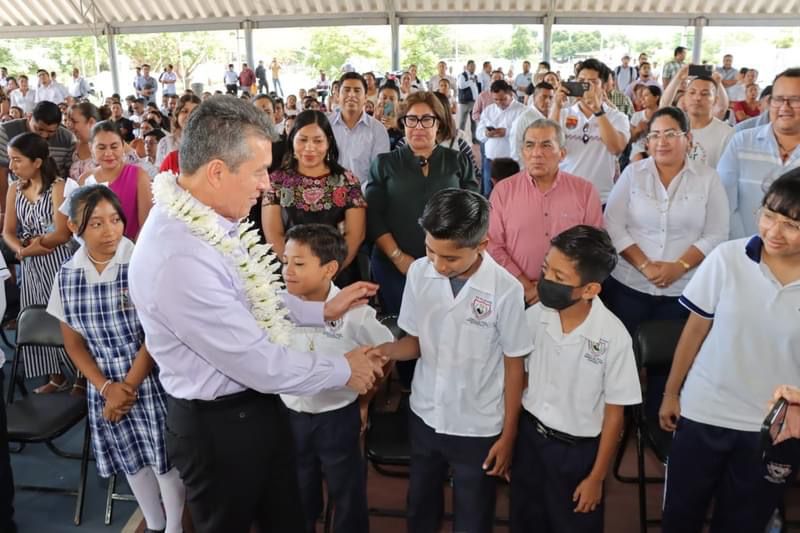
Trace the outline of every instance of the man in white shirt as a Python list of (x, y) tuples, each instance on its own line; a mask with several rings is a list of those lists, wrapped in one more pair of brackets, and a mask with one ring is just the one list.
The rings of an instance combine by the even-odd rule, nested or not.
[(72, 97), (76, 99), (82, 99), (87, 97), (90, 91), (89, 83), (81, 76), (78, 68), (73, 68), (72, 75), (72, 81), (70, 85), (69, 94)]
[(382, 123), (365, 113), (366, 94), (367, 86), (366, 80), (358, 73), (352, 72), (343, 74), (340, 79), (339, 92), (339, 98), (340, 108), (330, 121), (339, 151), (339, 163), (345, 168), (351, 171), (360, 181), (364, 190), (369, 174), (369, 170), (373, 160), (377, 158), (378, 154), (390, 152), (390, 144), (388, 134)]
[(747, 86), (755, 82), (757, 71), (744, 67), (739, 70), (739, 74), (736, 83), (728, 88), (727, 91), (730, 102), (735, 102), (744, 101), (747, 95), (745, 95)]
[(617, 66), (615, 70), (616, 82), (617, 88), (619, 91), (624, 93), (629, 85), (637, 78), (637, 69), (630, 64), (630, 56), (626, 53), (622, 58), (621, 65)]
[(723, 58), (722, 66), (719, 67), (715, 70), (720, 74), (721, 80), (721, 85), (725, 88), (730, 98), (730, 89), (738, 83), (738, 71), (732, 66), (733, 60), (733, 56), (730, 54), (726, 54)]
[(567, 155), (560, 165), (562, 170), (592, 182), (600, 193), (601, 201), (605, 204), (619, 171), (617, 158), (624, 150), (630, 138), (630, 125), (627, 116), (605, 103), (603, 85), (610, 75), (608, 67), (596, 59), (591, 58), (584, 61), (577, 73), (577, 81), (589, 83), (589, 88), (571, 107), (565, 107), (567, 103), (568, 91), (563, 85), (558, 89), (551, 112), (550, 118), (560, 123), (567, 133)]
[[(690, 120), (693, 143), (689, 155), (690, 159), (704, 163), (713, 168), (716, 167), (726, 146), (733, 135), (734, 131), (732, 127), (713, 116), (714, 103), (722, 90), (713, 78), (701, 77), (692, 80), (687, 88), (684, 98), (685, 107)], [(682, 70), (678, 75), (682, 75)]]
[(459, 76), (457, 82), (458, 109), (457, 116), (457, 124), (459, 129), (466, 132), (466, 126), (468, 119), (470, 124), (470, 134), (473, 140), (473, 144), (477, 144), (476, 130), (476, 126), (475, 122), (472, 118), (472, 111), (481, 91), (475, 71), (476, 66), (474, 60), (469, 60), (466, 65), (465, 70)]
[(483, 110), (476, 133), (478, 140), (485, 143), (485, 158), (482, 179), (482, 192), (487, 198), (490, 194), (492, 188), (491, 175), (491, 160), (496, 158), (511, 157), (511, 129), (515, 120), (527, 109), (524, 105), (515, 100), (513, 88), (503, 80), (492, 82), (491, 91), (494, 103)]
[(19, 88), (9, 93), (10, 105), (20, 107), (27, 116), (31, 113), (37, 102), (36, 99), (36, 91), (29, 88), (29, 79), (25, 74), (19, 76)]
[(490, 61), (484, 61), (482, 65), (482, 69), (480, 73), (477, 74), (478, 84), (479, 82), (480, 92), (489, 91), (492, 80), (492, 65)]
[(528, 87), (532, 84), (532, 74), (530, 70), (531, 65), (529, 61), (525, 60), (522, 65), (522, 72), (515, 77), (514, 82), (514, 88), (516, 91), (517, 98), (520, 102), (524, 101)]
[(62, 89), (61, 85), (52, 80), (49, 72), (43, 69), (37, 70), (37, 76), (39, 81), (39, 85), (36, 91), (35, 98), (35, 102), (48, 101), (57, 104), (63, 103), (67, 95)]
[(159, 79), (162, 85), (162, 95), (173, 95), (177, 94), (176, 91), (177, 74), (174, 71), (172, 64), (168, 64), (165, 69), (160, 76)]
[[(446, 95), (449, 97), (453, 97), (453, 92), (457, 84), (456, 79), (451, 76), (447, 73), (447, 65), (445, 61), (439, 61), (437, 64), (437, 73), (428, 81), (428, 87), (435, 91), (439, 86), (439, 82), (442, 78), (448, 80), (450, 89), (450, 94)], [(474, 62), (473, 64), (473, 73), (474, 71)]]

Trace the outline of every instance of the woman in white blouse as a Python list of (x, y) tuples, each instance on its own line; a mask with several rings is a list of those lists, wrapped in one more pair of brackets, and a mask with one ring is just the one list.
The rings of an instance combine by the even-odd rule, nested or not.
[[(610, 193), (605, 212), (606, 227), (622, 259), (604, 286), (603, 301), (621, 320), (633, 337), (641, 322), (663, 319), (685, 319), (689, 312), (678, 303), (678, 298), (693, 274), (694, 270), (715, 247), (728, 238), (729, 228), (727, 197), (717, 172), (711, 167), (688, 159), (687, 154), (692, 142), (688, 119), (682, 110), (668, 106), (655, 112), (650, 120), (646, 141), (650, 158), (629, 164)], [(663, 378), (658, 386), (649, 376), (648, 382), (659, 399), (649, 404), (657, 406), (663, 387)]]

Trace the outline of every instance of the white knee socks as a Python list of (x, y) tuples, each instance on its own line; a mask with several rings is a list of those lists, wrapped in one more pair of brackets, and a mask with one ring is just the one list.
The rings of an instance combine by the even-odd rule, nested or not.
[[(148, 529), (158, 530), (164, 530), (168, 533), (182, 533), (181, 522), (185, 498), (185, 491), (177, 470), (173, 469), (162, 475), (156, 474), (151, 467), (145, 467), (133, 475), (126, 475), (130, 487), (142, 511)], [(162, 509), (162, 499), (164, 505)]]

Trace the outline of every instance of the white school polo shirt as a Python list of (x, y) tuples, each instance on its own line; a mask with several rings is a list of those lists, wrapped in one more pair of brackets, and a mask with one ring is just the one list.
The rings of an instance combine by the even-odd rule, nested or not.
[[(561, 170), (585, 179), (594, 184), (600, 195), (601, 201), (604, 205), (614, 184), (618, 168), (617, 157), (609, 151), (600, 136), (599, 119), (593, 115), (585, 116), (577, 102), (573, 106), (561, 110), (560, 123), (565, 132), (567, 156), (560, 164)], [(626, 142), (630, 137), (630, 123), (628, 117), (623, 113), (603, 103), (604, 111), (613, 128), (624, 135)]]
[(460, 436), (489, 437), (498, 435), (502, 429), (504, 418), (504, 356), (521, 357), (530, 353), (532, 346), (524, 315), (524, 292), (520, 282), (484, 252), (481, 264), (454, 298), (449, 278), (440, 275), (426, 257), (416, 260), (408, 271), (398, 324), (407, 333), (419, 338), (420, 352), (413, 379), (410, 406), (413, 412), (438, 433)]
[(703, 128), (691, 130), (692, 140), (692, 145), (688, 155), (690, 159), (703, 163), (713, 168), (716, 167), (727, 145), (734, 133), (734, 129), (729, 125), (713, 117), (711, 122)]
[(641, 389), (630, 335), (618, 318), (605, 307), (600, 298), (592, 299), (592, 307), (584, 322), (568, 334), (564, 335), (559, 312), (538, 303), (526, 311), (528, 325), (534, 341), (534, 348), (528, 360), (528, 385), (523, 394), (522, 406), (550, 428), (576, 437), (596, 437), (601, 433), (605, 404), (632, 405), (641, 403)]
[(748, 239), (739, 239), (721, 244), (703, 261), (681, 297), (680, 302), (697, 315), (714, 321), (689, 371), (681, 393), (681, 415), (693, 421), (741, 431), (759, 431), (767, 410), (767, 404), (778, 384), (800, 384), (800, 280), (783, 287), (761, 260), (762, 241), (758, 236)]
[[(340, 319), (326, 323), (325, 327), (294, 326), (290, 342), (290, 347), (299, 351), (310, 352), (318, 351), (322, 353), (346, 353), (360, 346), (373, 346), (395, 340), (391, 331), (377, 320), (375, 309), (365, 305), (351, 309)], [(335, 410), (347, 406), (357, 398), (357, 393), (347, 388), (327, 390), (311, 396), (298, 396), (282, 394), (281, 399), (288, 408), (298, 412), (316, 414)], [(326, 301), (331, 300), (340, 290), (332, 283)]]

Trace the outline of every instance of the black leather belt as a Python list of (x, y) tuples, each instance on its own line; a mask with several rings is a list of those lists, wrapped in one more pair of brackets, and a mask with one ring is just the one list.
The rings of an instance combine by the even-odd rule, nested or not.
[(531, 421), (535, 424), (536, 430), (539, 434), (548, 439), (552, 439), (566, 444), (573, 445), (582, 442), (594, 440), (598, 439), (598, 437), (586, 437), (574, 436), (548, 427), (532, 414), (526, 410), (523, 410), (526, 415), (530, 417)]
[(196, 399), (192, 400), (169, 397), (174, 403), (186, 409), (197, 410), (218, 409), (231, 408), (236, 407), (259, 398), (275, 398), (275, 395), (260, 393), (252, 389), (248, 389), (240, 392), (219, 397), (212, 400), (202, 400)]

